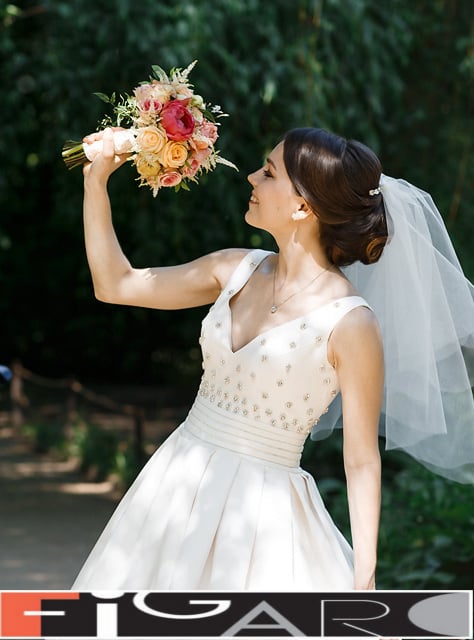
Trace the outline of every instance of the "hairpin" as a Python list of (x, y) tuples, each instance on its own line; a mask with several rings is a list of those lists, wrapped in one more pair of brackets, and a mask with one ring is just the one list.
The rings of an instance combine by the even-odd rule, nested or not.
[(378, 187), (377, 188), (369, 190), (369, 196), (373, 196), (377, 195), (381, 193), (381, 189), (382, 188)]

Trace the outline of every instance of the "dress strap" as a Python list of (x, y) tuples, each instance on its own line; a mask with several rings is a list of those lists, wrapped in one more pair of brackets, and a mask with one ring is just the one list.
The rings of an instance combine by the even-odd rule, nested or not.
[(366, 307), (371, 309), (371, 307), (363, 297), (355, 295), (353, 296), (346, 296), (335, 300), (327, 305), (327, 309), (325, 309), (324, 318), (324, 322), (326, 330), (326, 333), (328, 340), (330, 335), (340, 320), (352, 310), (358, 307)]
[(233, 272), (221, 293), (222, 297), (226, 298), (235, 294), (246, 284), (252, 274), (265, 258), (273, 253), (273, 252), (260, 249), (249, 251), (244, 257)]

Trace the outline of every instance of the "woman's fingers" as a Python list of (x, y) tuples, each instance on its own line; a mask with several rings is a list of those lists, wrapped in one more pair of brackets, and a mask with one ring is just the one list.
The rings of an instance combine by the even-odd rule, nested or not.
[[(104, 130), (85, 137), (84, 140), (87, 144), (92, 145), (87, 156), (93, 161), (84, 164), (83, 170), (84, 176), (88, 176), (92, 171), (96, 175), (106, 179), (117, 169), (129, 159), (131, 153), (121, 154), (117, 154), (115, 149), (114, 132), (122, 130), (122, 128), (114, 127), (109, 127)], [(101, 143), (99, 147), (92, 151), (92, 146), (96, 144)]]
[(113, 133), (112, 129), (108, 128), (104, 130), (102, 140), (102, 153), (104, 157), (110, 160), (114, 158), (115, 154), (115, 149), (114, 142)]
[(85, 143), (90, 144), (94, 142), (95, 141), (100, 140), (102, 139), (104, 134), (106, 130), (117, 131), (124, 130), (124, 128), (122, 127), (109, 127), (106, 129), (102, 130), (89, 134), (85, 136), (84, 137), (82, 141)]

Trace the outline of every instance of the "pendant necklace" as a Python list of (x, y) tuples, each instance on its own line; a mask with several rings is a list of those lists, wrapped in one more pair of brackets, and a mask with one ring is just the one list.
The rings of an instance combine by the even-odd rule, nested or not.
[(328, 271), (330, 267), (328, 267), (319, 273), (309, 282), (301, 289), (293, 293), (277, 305), (275, 302), (275, 296), (276, 274), (276, 266), (275, 268), (273, 278), (273, 286), (272, 305), (269, 311), (273, 314), (277, 312), (279, 308), (289, 300), (298, 294), (301, 293), (308, 288), (321, 276)]

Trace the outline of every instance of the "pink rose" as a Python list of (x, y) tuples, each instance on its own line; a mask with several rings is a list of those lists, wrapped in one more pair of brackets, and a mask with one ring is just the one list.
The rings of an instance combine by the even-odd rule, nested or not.
[(165, 130), (170, 140), (179, 141), (188, 140), (194, 131), (195, 125), (194, 119), (191, 113), (187, 108), (188, 100), (172, 100), (165, 105), (161, 112), (161, 124)]
[(200, 161), (194, 157), (190, 160), (188, 160), (181, 170), (183, 176), (192, 178), (196, 174), (200, 167)]
[(153, 93), (153, 87), (150, 85), (141, 85), (134, 90), (135, 96), (139, 110), (146, 113), (159, 113), (162, 108), (162, 103)]
[(213, 123), (205, 119), (200, 127), (200, 134), (207, 138), (214, 144), (218, 137), (218, 133), (217, 126)]
[(208, 148), (204, 149), (201, 149), (196, 152), (192, 155), (196, 158), (199, 163), (202, 164), (208, 159), (211, 154), (211, 150)]
[(140, 109), (146, 112), (150, 113), (158, 113), (162, 110), (162, 105), (158, 100), (154, 99), (147, 99), (140, 105)]
[(165, 172), (159, 176), (160, 186), (165, 187), (171, 187), (175, 186), (180, 183), (182, 178), (179, 172), (172, 170)]

